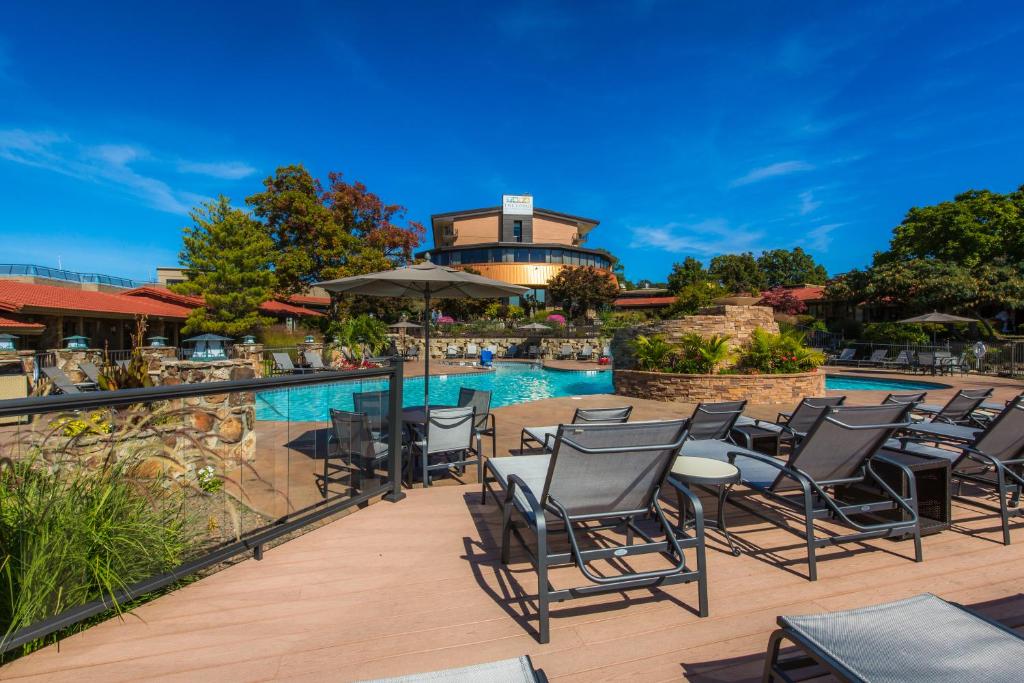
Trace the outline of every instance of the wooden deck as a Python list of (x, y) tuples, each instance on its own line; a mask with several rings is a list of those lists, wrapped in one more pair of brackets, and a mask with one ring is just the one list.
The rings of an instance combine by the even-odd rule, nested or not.
[[(535, 575), (519, 553), (508, 568), (497, 560), (499, 519), (495, 505), (481, 506), (478, 486), (471, 484), (415, 489), (400, 504), (379, 503), (268, 551), (262, 561), (247, 560), (145, 605), (120, 621), (111, 620), (0, 669), (3, 681), (171, 681), (356, 680), (452, 667), (527, 654), (556, 681), (728, 681), (757, 679), (776, 615), (817, 612), (872, 604), (928, 591), (971, 606), (1015, 626), (1024, 623), (1024, 523), (1014, 526), (1014, 546), (1000, 545), (997, 515), (954, 501), (955, 529), (924, 538), (925, 562), (913, 563), (911, 543), (881, 540), (820, 551), (818, 582), (807, 582), (802, 540), (731, 507), (728, 517), (745, 554), (733, 558), (714, 531), (708, 531), (710, 617), (696, 617), (696, 584), (591, 597), (553, 606), (551, 644), (540, 646), (534, 636)], [(519, 425), (561, 421), (579, 401), (559, 399), (499, 409), (500, 454), (517, 447)], [(637, 406), (636, 419), (689, 413), (687, 406), (632, 400)], [(584, 583), (575, 570), (563, 569), (553, 574), (555, 586)], [(619, 397), (587, 397), (587, 406), (624, 403)], [(650, 557), (630, 562), (637, 569), (655, 565)], [(1011, 395), (1020, 385), (1004, 384), (999, 395)]]

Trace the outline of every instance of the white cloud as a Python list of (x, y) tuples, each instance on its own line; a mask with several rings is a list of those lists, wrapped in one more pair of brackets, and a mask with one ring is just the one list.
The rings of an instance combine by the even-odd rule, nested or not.
[(673, 222), (660, 226), (641, 226), (629, 228), (632, 234), (631, 248), (652, 248), (673, 253), (696, 254), (702, 256), (712, 256), (724, 253), (731, 253), (754, 250), (765, 234), (761, 232), (731, 227), (725, 219), (716, 218), (689, 224)]
[(221, 179), (235, 180), (247, 177), (256, 172), (255, 168), (242, 162), (233, 161), (225, 162), (198, 162), (182, 160), (177, 163), (178, 172), (203, 175)]
[(779, 162), (754, 169), (743, 176), (734, 180), (730, 183), (730, 187), (736, 187), (754, 183), (771, 178), (788, 175), (795, 173), (813, 170), (815, 166), (805, 161), (799, 160), (790, 160), (792, 161)]
[(800, 203), (799, 211), (800, 215), (806, 215), (811, 213), (821, 206), (823, 202), (815, 200), (813, 189), (803, 192), (799, 194)]
[[(133, 145), (117, 144), (83, 145), (75, 143), (69, 136), (48, 131), (27, 131), (19, 129), (0, 130), (0, 159), (27, 166), (42, 169), (88, 182), (96, 183), (124, 192), (161, 211), (178, 214), (187, 214), (191, 206), (204, 199), (202, 195), (174, 188), (159, 178), (141, 173), (136, 167), (140, 161), (167, 167), (168, 162), (154, 157), (147, 149)], [(239, 176), (243, 169), (253, 170), (239, 162), (199, 164), (207, 170), (206, 175), (231, 179)]]
[(812, 251), (821, 252), (827, 252), (832, 240), (831, 232), (844, 225), (844, 223), (832, 223), (818, 226), (812, 229), (807, 232), (805, 242)]

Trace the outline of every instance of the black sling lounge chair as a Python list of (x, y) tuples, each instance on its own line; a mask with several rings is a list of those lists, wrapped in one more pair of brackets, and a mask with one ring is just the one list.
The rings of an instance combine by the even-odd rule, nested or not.
[(365, 681), (362, 683), (547, 683), (547, 678), (543, 671), (534, 669), (531, 658), (525, 655), (517, 658), (479, 664), (452, 669), (400, 676), (392, 678)]
[(973, 413), (994, 393), (992, 387), (974, 390), (960, 390), (943, 406), (931, 404), (922, 404), (915, 407), (914, 413), (930, 415), (930, 423), (942, 423), (981, 427), (983, 425)]
[(97, 389), (97, 385), (92, 382), (86, 382), (74, 383), (60, 368), (54, 367), (42, 367), (41, 371), (62, 394), (74, 394)]
[[(1011, 629), (962, 607), (926, 593), (903, 600), (849, 610), (815, 615), (778, 617), (779, 628), (770, 637), (762, 682), (806, 680), (805, 671), (811, 666), (815, 675), (823, 669), (840, 681), (872, 683), (930, 683), (934, 681), (984, 681), (988, 683), (1009, 683), (1021, 680), (1020, 662), (1024, 654), (1024, 639)], [(785, 639), (795, 644), (805, 654), (780, 657), (780, 647)]]
[[(694, 494), (684, 491), (697, 524), (692, 536), (677, 538), (659, 503), (659, 494), (685, 436), (685, 420), (666, 422), (564, 425), (558, 430), (552, 454), (488, 459), (484, 473), (502, 489), (494, 494), (503, 512), (502, 562), (508, 562), (512, 534), (524, 546), (538, 573), (539, 642), (549, 643), (549, 603), (607, 592), (620, 592), (634, 588), (644, 588), (698, 581), (699, 615), (707, 616), (707, 594), (702, 509)], [(574, 564), (590, 583), (581, 587), (556, 590), (548, 581), (548, 567)], [(659, 553), (669, 566), (649, 571), (633, 571), (626, 563), (631, 555)], [(581, 545), (592, 533), (612, 526), (625, 527), (626, 545), (615, 545), (605, 535), (599, 547)], [(568, 537), (569, 552), (555, 551), (549, 545), (553, 524)], [(637, 525), (638, 519), (654, 519), (665, 539), (658, 541)], [(529, 544), (512, 518), (514, 513), (535, 538)], [(688, 565), (683, 549), (695, 548), (696, 570)], [(595, 570), (592, 564), (608, 560)], [(644, 542), (633, 543), (635, 535)]]
[[(886, 463), (902, 470), (910, 496), (903, 497), (873, 470), (871, 460), (883, 446), (897, 428), (906, 426), (909, 406), (892, 404), (865, 407), (832, 407), (821, 414), (804, 439), (785, 460), (712, 440), (686, 442), (681, 452), (682, 456), (707, 457), (731, 462), (740, 469), (741, 485), (802, 517), (805, 526), (803, 534), (752, 506), (734, 504), (804, 538), (807, 546), (809, 580), (817, 580), (815, 551), (819, 547), (872, 538), (914, 535), (915, 561), (921, 561), (920, 531), (918, 521), (916, 487), (911, 470), (888, 458)], [(836, 487), (868, 482), (882, 491), (882, 499), (870, 503), (846, 504), (836, 492)], [(815, 519), (825, 519), (852, 529), (851, 534), (817, 537), (814, 523)], [(904, 512), (900, 519), (873, 521), (854, 520), (854, 516), (896, 509)]]
[[(922, 442), (936, 441), (934, 436), (921, 436), (916, 431), (898, 439), (898, 447), (916, 454), (950, 460), (952, 480), (957, 483), (957, 497), (961, 499), (962, 483), (968, 482), (994, 490), (998, 495), (1004, 545), (1010, 545), (1009, 517), (1024, 514), (1018, 506), (1024, 483), (1024, 404), (1018, 397), (982, 431), (963, 427), (958, 428), (975, 432), (972, 438), (956, 443), (952, 440), (945, 441), (958, 450), (929, 446)], [(895, 439), (889, 445), (896, 446)]]
[[(619, 408), (576, 408), (571, 424), (600, 423), (627, 423), (632, 411), (632, 405)], [(552, 448), (554, 438), (560, 425), (550, 425), (537, 427), (524, 427), (521, 432), (520, 452), (522, 453), (528, 445), (550, 452)]]
[(687, 440), (694, 440), (712, 439), (717, 440), (729, 440), (733, 426), (740, 417), (747, 402), (744, 400), (714, 403), (699, 403), (687, 423)]
[[(789, 443), (793, 446), (800, 441), (828, 408), (839, 406), (845, 402), (846, 396), (837, 397), (804, 397), (791, 413), (779, 412), (775, 422), (742, 417), (736, 421), (736, 425), (757, 427), (762, 430), (775, 433), (776, 437), (775, 454), (779, 453), (782, 443)], [(746, 437), (746, 448), (752, 448), (752, 437), (749, 433), (735, 432), (739, 435)]]

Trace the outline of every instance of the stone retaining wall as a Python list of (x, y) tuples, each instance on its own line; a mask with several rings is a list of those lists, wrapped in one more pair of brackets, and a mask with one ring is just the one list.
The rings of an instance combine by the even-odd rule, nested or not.
[(698, 375), (625, 370), (617, 368), (613, 372), (613, 383), (616, 394), (662, 401), (672, 401), (689, 403), (740, 400), (746, 400), (752, 404), (794, 404), (806, 396), (822, 396), (825, 390), (825, 373), (817, 371), (789, 374), (732, 374)]
[[(595, 360), (607, 343), (607, 339), (597, 338), (573, 338), (526, 336), (510, 336), (499, 338), (484, 337), (476, 338), (455, 338), (445, 337), (431, 338), (431, 359), (445, 359), (448, 346), (453, 345), (464, 352), (468, 343), (475, 343), (480, 350), (492, 346), (497, 348), (496, 357), (500, 358), (505, 356), (509, 348), (515, 343), (524, 353), (529, 345), (538, 345), (544, 353), (545, 357), (554, 358), (564, 344), (568, 344), (572, 349), (574, 354), (581, 352), (584, 346), (589, 344), (593, 349)], [(399, 351), (404, 353), (406, 349), (418, 346), (422, 349), (424, 339), (407, 335), (404, 339), (399, 335), (394, 337)]]

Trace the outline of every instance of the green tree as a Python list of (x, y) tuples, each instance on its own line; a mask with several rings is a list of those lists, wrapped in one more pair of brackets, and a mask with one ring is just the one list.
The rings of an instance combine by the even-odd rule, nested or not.
[(605, 272), (590, 266), (563, 268), (559, 273), (548, 282), (547, 293), (551, 301), (560, 306), (574, 319), (583, 317), (589, 309), (597, 310), (610, 303), (618, 294), (618, 289), (613, 279)]
[(716, 282), (704, 281), (686, 285), (676, 293), (676, 301), (662, 312), (662, 317), (669, 319), (677, 318), (687, 315), (693, 315), (701, 309), (711, 305), (714, 299), (725, 295), (729, 292)]
[(827, 282), (828, 276), (824, 267), (816, 263), (813, 257), (800, 247), (796, 247), (791, 250), (780, 249), (766, 250), (757, 258), (757, 263), (764, 276), (765, 282), (768, 288), (806, 284), (823, 284)]
[(753, 294), (758, 294), (765, 289), (765, 277), (752, 253), (747, 252), (740, 254), (726, 254), (714, 257), (709, 264), (709, 275), (730, 293), (738, 293), (745, 292)]
[(1017, 190), (1007, 194), (994, 193), (987, 190), (970, 190), (956, 196), (953, 200), (934, 205), (910, 209), (901, 224), (894, 229), (889, 251), (876, 255), (876, 264), (897, 260), (906, 260), (930, 258), (971, 267), (1001, 259), (1014, 263), (1024, 262), (1024, 185)]
[(191, 311), (184, 328), (185, 333), (206, 332), (237, 336), (274, 321), (259, 314), (259, 306), (274, 294), (276, 279), (271, 266), (274, 246), (264, 227), (243, 211), (231, 207), (228, 197), (220, 196), (216, 201), (205, 203), (190, 213), (194, 225), (184, 229), (182, 251), (178, 257), (187, 277), (186, 281), (173, 287), (176, 292), (203, 296), (204, 305)]
[(700, 261), (693, 257), (688, 256), (682, 263), (674, 263), (671, 272), (668, 277), (667, 286), (670, 292), (677, 295), (686, 288), (693, 285), (706, 283), (709, 280), (710, 276)]

